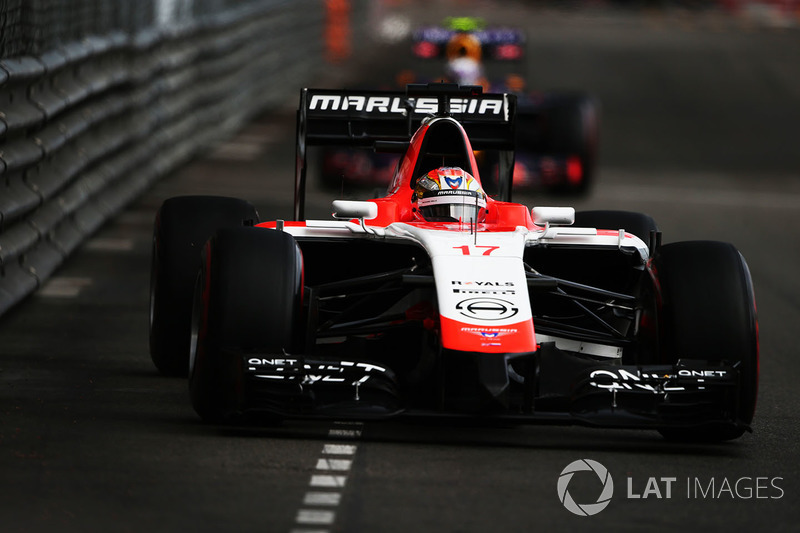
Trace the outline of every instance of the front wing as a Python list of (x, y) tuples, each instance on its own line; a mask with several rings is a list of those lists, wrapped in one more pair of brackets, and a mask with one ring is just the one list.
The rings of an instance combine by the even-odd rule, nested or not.
[(412, 393), (391, 369), (377, 362), (365, 360), (333, 360), (292, 356), (241, 355), (243, 364), (242, 411), (265, 412), (287, 418), (387, 419), (400, 416), (415, 417), (476, 418), (524, 423), (576, 424), (605, 427), (657, 429), (675, 427), (724, 426), (749, 429), (740, 419), (738, 401), (740, 376), (735, 366), (696, 360), (680, 360), (676, 364), (656, 365), (615, 365), (589, 360), (558, 349), (554, 343), (543, 343), (536, 352), (520, 354), (492, 354), (446, 351), (441, 354), (443, 370), (437, 380), (437, 402), (422, 407), (414, 402)]

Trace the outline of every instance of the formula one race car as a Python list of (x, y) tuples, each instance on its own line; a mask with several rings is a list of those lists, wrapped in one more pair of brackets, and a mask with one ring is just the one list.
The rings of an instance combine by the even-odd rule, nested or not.
[[(485, 91), (514, 93), (517, 97), (515, 166), (512, 183), (515, 189), (562, 194), (583, 195), (591, 189), (596, 171), (600, 116), (600, 103), (592, 95), (577, 91), (532, 91), (526, 88), (529, 77), (526, 72), (526, 33), (519, 28), (487, 26), (482, 19), (471, 17), (449, 17), (443, 24), (416, 28), (411, 37), (411, 68), (404, 69), (397, 76), (400, 88), (411, 82), (447, 81), (464, 85), (482, 85)], [(319, 172), (322, 184), (333, 190), (353, 190), (358, 187), (386, 186), (391, 180), (400, 156), (342, 147), (329, 146), (321, 151)], [(496, 175), (498, 163), (491, 153), (478, 152), (476, 159), (484, 184)]]
[[(217, 197), (177, 197), (164, 202), (155, 222), (151, 301), (151, 356), (163, 374), (188, 374), (191, 402), (202, 419), (213, 422), (239, 420), (251, 413), (277, 418), (318, 417), (370, 420), (398, 417), (442, 417), (655, 429), (670, 438), (715, 440), (734, 439), (749, 429), (756, 403), (759, 349), (753, 288), (745, 260), (731, 244), (707, 241), (664, 243), (654, 221), (644, 214), (615, 211), (578, 212), (565, 207), (527, 207), (509, 201), (516, 99), (510, 94), (483, 94), (479, 87), (440, 84), (408, 87), (406, 92), (362, 92), (302, 89), (298, 118), (295, 220), (259, 221), (253, 206), (242, 200)], [(366, 201), (334, 200), (332, 220), (305, 220), (304, 213), (306, 147), (310, 145), (342, 142), (403, 150), (403, 157), (386, 196)], [(484, 193), (473, 150), (498, 150), (504, 184), (495, 198)]]

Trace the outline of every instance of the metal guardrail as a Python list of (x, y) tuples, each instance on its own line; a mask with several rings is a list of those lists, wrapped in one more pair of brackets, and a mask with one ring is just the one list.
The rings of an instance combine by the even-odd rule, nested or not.
[(0, 60), (0, 315), (39, 287), (86, 237), (159, 178), (190, 158), (197, 150), (231, 134), (256, 113), (282, 102), (323, 66), (325, 12), (319, 1), (299, 0), (285, 2), (273, 0), (194, 19), (193, 24), (169, 30), (148, 28), (133, 35), (120, 31), (63, 45), (39, 55)]

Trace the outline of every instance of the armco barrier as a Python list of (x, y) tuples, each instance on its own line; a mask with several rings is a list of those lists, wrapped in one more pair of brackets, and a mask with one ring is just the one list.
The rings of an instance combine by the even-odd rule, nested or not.
[(228, 136), (255, 114), (283, 102), (323, 66), (325, 14), (320, 2), (308, 0), (270, 0), (195, 19), (191, 25), (168, 29), (148, 28), (132, 35), (120, 32), (64, 45), (35, 57), (0, 59), (0, 315), (40, 286), (82, 241), (146, 188), (208, 144)]

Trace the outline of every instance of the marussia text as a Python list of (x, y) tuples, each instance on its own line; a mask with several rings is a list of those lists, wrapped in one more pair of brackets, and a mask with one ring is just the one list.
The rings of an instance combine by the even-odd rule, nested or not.
[[(433, 97), (427, 98), (407, 99), (399, 97), (380, 96), (344, 95), (315, 94), (310, 98), (309, 110), (328, 111), (354, 111), (370, 113), (383, 113), (407, 115), (406, 103), (410, 105), (410, 109), (417, 114), (431, 114), (437, 112), (439, 103), (437, 98)], [(483, 115), (502, 115), (506, 112), (505, 101), (501, 98), (484, 98), (479, 99), (469, 98), (454, 98), (450, 100), (450, 112)]]

